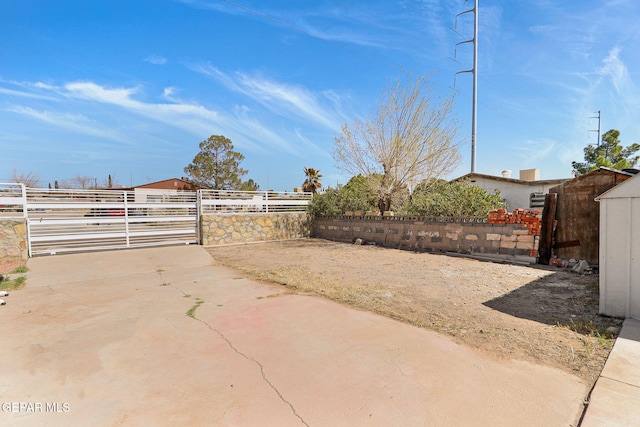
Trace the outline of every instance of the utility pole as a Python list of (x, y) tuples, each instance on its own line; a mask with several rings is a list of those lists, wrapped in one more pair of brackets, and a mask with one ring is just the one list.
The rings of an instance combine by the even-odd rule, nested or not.
[(589, 132), (596, 132), (598, 133), (597, 146), (599, 147), (601, 140), (600, 131), (601, 115), (601, 111), (596, 111), (598, 112), (593, 113), (598, 115), (596, 116), (589, 117), (589, 119), (598, 119), (598, 126), (597, 130), (589, 130)]
[(457, 43), (456, 47), (461, 44), (469, 43), (473, 43), (474, 47), (473, 64), (473, 69), (457, 72), (456, 75), (462, 73), (472, 73), (473, 77), (472, 113), (472, 123), (471, 146), (471, 173), (475, 173), (476, 155), (477, 106), (477, 68), (478, 46), (478, 0), (474, 0), (474, 8), (467, 10), (456, 15), (456, 28), (458, 16), (468, 13), (474, 12), (474, 35), (472, 39), (467, 40)]

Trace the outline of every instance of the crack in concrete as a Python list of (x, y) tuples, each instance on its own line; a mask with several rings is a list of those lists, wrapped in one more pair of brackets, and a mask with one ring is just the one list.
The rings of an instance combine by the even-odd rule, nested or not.
[[(205, 325), (212, 331), (216, 333), (228, 344), (231, 349), (239, 355), (256, 364), (259, 368), (263, 379), (282, 401), (290, 407), (293, 413), (305, 426), (309, 427), (309, 425), (297, 412), (292, 404), (287, 400), (284, 397), (280, 392), (268, 379), (264, 371), (264, 366), (254, 358), (238, 350), (218, 329), (214, 328), (208, 323), (200, 319), (193, 315), (192, 318)], [(190, 296), (181, 289), (168, 282), (166, 287), (170, 287), (182, 293), (184, 297)], [(156, 272), (161, 278), (163, 270), (157, 270)], [(165, 319), (168, 320), (165, 315)], [(170, 323), (175, 327), (170, 321)], [(202, 300), (198, 300), (203, 302)]]
[[(159, 286), (166, 286), (174, 289), (180, 292), (185, 297), (190, 297), (190, 295), (185, 292), (181, 289), (174, 285), (170, 282), (164, 282)], [(160, 278), (161, 276), (162, 278), (162, 272), (165, 270), (157, 270), (156, 272)]]
[(263, 379), (282, 401), (290, 407), (293, 413), (305, 426), (310, 427), (308, 423), (299, 415), (292, 404), (287, 400), (284, 397), (281, 393), (269, 380), (266, 375), (264, 371), (264, 366), (254, 358), (244, 353), (237, 349), (225, 335), (217, 329), (212, 327), (210, 324), (194, 316), (193, 318), (208, 327), (212, 331), (216, 333), (228, 344), (231, 349), (239, 355), (256, 364), (259, 368)]

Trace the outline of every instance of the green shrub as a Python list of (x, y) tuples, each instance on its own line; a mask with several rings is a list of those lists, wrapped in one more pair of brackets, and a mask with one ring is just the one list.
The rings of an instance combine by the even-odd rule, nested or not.
[(420, 186), (415, 190), (407, 204), (403, 208), (404, 212), (416, 215), (440, 217), (483, 217), (488, 215), (489, 211), (501, 208), (506, 206), (499, 192), (490, 193), (466, 180), (448, 182), (441, 180), (437, 180), (426, 186)]
[(367, 179), (361, 175), (351, 178), (346, 185), (335, 188), (328, 188), (325, 192), (314, 195), (309, 209), (312, 214), (316, 216), (336, 216), (344, 214), (347, 211), (367, 211), (376, 209), (375, 204), (376, 199), (375, 195), (369, 188), (369, 184)]

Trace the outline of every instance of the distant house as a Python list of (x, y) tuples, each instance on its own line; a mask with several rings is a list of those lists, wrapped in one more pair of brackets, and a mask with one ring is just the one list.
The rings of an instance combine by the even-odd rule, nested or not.
[(176, 178), (169, 179), (158, 181), (134, 187), (134, 189), (161, 189), (168, 190), (191, 191), (195, 191), (201, 188), (185, 180)]
[(152, 203), (165, 201), (178, 193), (195, 191), (201, 188), (183, 179), (171, 178), (172, 179), (167, 179), (133, 187), (136, 202), (141, 203), (151, 202)]
[(544, 180), (539, 179), (540, 174), (539, 169), (529, 169), (525, 170), (520, 170), (520, 179), (511, 178), (511, 171), (503, 171), (503, 176), (496, 176), (477, 173), (469, 173), (452, 181), (468, 179), (471, 183), (492, 193), (496, 190), (500, 191), (501, 196), (506, 204), (509, 211), (519, 208), (527, 209), (536, 208), (541, 210), (544, 205), (544, 196), (548, 193), (550, 189), (568, 180), (569, 178)]

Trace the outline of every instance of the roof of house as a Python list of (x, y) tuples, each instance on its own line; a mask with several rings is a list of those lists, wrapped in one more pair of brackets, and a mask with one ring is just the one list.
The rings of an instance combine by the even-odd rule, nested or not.
[[(158, 188), (164, 184), (168, 186), (165, 188), (173, 188), (177, 186), (181, 188), (193, 189), (194, 190), (201, 188), (185, 180), (178, 178), (172, 178), (168, 179), (157, 181), (133, 187), (134, 188)], [(179, 182), (179, 185), (174, 184)]]
[(477, 173), (469, 173), (458, 178), (452, 180), (452, 182), (464, 179), (474, 180), (472, 179), (476, 178), (480, 178), (502, 182), (508, 182), (523, 185), (531, 186), (560, 184), (570, 179), (568, 178), (553, 179), (543, 180), (536, 180), (532, 181), (513, 178), (505, 178), (507, 177), (489, 175)]

